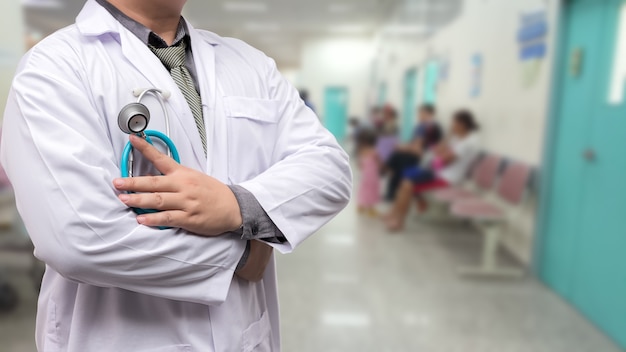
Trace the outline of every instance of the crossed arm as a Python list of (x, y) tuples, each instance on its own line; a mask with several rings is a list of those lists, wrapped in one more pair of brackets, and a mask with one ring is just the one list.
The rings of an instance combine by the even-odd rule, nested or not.
[[(3, 165), (15, 190), (18, 208), (36, 248), (35, 254), (52, 269), (69, 280), (94, 286), (118, 288), (168, 299), (211, 305), (222, 303), (226, 298), (236, 268), (246, 249), (247, 241), (234, 234), (215, 235), (237, 228), (240, 224), (232, 191), (212, 178), (184, 168), (167, 168), (170, 164), (161, 156), (152, 154), (167, 176), (157, 181), (150, 179), (159, 194), (151, 200), (131, 198), (122, 201), (143, 206), (157, 203), (155, 208), (171, 208), (160, 214), (138, 219), (118, 197), (120, 191), (111, 183), (119, 174), (118, 160), (112, 148), (107, 124), (87, 94), (81, 66), (70, 50), (63, 51), (65, 56), (51, 58), (45, 46), (31, 51), (19, 67), (6, 107), (0, 152)], [(284, 234), (286, 242), (270, 246), (283, 252), (289, 252), (328, 221), (347, 204), (350, 196), (351, 178), (347, 155), (309, 109), (297, 98), (297, 92), (277, 71), (270, 61), (266, 75), (271, 97), (280, 102), (279, 137), (275, 142), (276, 163), (260, 175), (239, 185), (253, 194), (275, 224)], [(262, 268), (269, 249), (252, 242), (250, 265)], [(258, 278), (258, 272), (244, 267), (238, 271), (239, 275), (253, 279)], [(201, 205), (199, 192), (211, 193), (213, 201)], [(172, 229), (162, 231), (141, 224), (169, 224)], [(294, 168), (307, 177), (292, 177)], [(253, 256), (257, 246), (265, 255)], [(141, 141), (134, 141), (138, 150), (143, 148)], [(137, 187), (124, 183), (119, 187)], [(217, 213), (208, 215), (207, 208)], [(175, 185), (187, 185), (176, 190)]]
[[(182, 166), (166, 155), (162, 153), (141, 138), (131, 135), (130, 140), (134, 147), (164, 175), (123, 179), (119, 178), (113, 181), (115, 188), (122, 193), (117, 197), (125, 204), (130, 207), (161, 210), (157, 213), (137, 216), (138, 224), (154, 227), (169, 227), (180, 228), (202, 237), (213, 237), (222, 235), (228, 232), (234, 232), (242, 226), (242, 217), (239, 204), (230, 188), (216, 179), (195, 170)], [(242, 278), (251, 281), (257, 281), (261, 279), (273, 252), (272, 247), (259, 241), (254, 241), (250, 244), (248, 257), (243, 267), (237, 269), (236, 274)], [(125, 192), (136, 192), (131, 195)]]

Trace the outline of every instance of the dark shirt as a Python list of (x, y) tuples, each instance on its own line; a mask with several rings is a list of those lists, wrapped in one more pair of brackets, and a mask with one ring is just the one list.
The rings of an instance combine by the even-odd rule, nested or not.
[(431, 123), (420, 123), (416, 128), (414, 134), (414, 139), (421, 139), (423, 143), (423, 147), (426, 149), (430, 149), (440, 143), (443, 137), (443, 132), (438, 122), (433, 122)]

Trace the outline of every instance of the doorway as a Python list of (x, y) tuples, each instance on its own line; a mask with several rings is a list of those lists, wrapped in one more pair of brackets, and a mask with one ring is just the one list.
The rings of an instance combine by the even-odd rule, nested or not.
[(327, 129), (336, 137), (338, 141), (342, 141), (345, 139), (348, 120), (348, 107), (349, 97), (347, 88), (343, 87), (328, 87), (325, 89), (324, 100), (324, 122)]
[(435, 61), (430, 61), (425, 67), (424, 79), (423, 98), (423, 103), (435, 105), (437, 101), (437, 87), (439, 80), (439, 64)]
[(626, 349), (626, 227), (626, 159), (623, 152), (626, 148), (626, 100), (621, 89), (616, 99), (614, 79), (619, 79), (617, 86), (623, 88), (625, 77), (617, 77), (614, 68), (626, 59), (617, 44), (626, 39), (626, 19), (626, 6), (623, 0), (572, 0), (564, 2), (560, 60), (557, 66), (557, 88), (554, 95), (555, 104), (552, 116), (552, 131), (546, 167), (546, 187), (544, 193), (542, 223), (540, 228), (539, 275), (543, 281), (561, 295)]

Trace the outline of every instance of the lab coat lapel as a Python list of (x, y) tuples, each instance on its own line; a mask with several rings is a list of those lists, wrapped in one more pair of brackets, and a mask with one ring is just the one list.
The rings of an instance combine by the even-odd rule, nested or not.
[[(160, 61), (143, 42), (112, 17), (108, 12), (94, 0), (88, 0), (76, 20), (77, 25), (81, 33), (86, 36), (100, 36), (108, 33), (112, 33), (119, 38), (124, 57), (139, 71), (152, 86), (134, 88), (156, 88), (172, 92), (171, 98), (166, 101), (170, 112), (172, 126), (174, 131), (177, 127), (183, 130), (192, 148), (199, 169), (206, 172), (207, 168), (207, 160), (202, 149), (200, 137), (191, 111), (185, 99), (180, 90)], [(210, 46), (202, 41), (191, 27), (191, 34), (193, 43), (194, 57), (200, 73), (199, 77), (202, 89), (203, 102), (214, 100), (214, 89), (210, 89), (211, 84), (204, 83), (204, 77), (209, 77), (209, 81), (215, 82), (215, 75), (205, 73), (214, 70), (214, 55), (213, 51), (202, 50), (203, 46)], [(129, 103), (133, 98), (131, 92), (129, 92)], [(174, 140), (176, 144), (187, 142)], [(203, 68), (204, 63), (208, 65), (208, 70)], [(208, 109), (203, 108), (206, 114)], [(204, 118), (210, 121), (209, 117)]]
[[(180, 114), (182, 102), (176, 95), (177, 87), (169, 74), (158, 58), (154, 55), (144, 43), (110, 15), (107, 10), (102, 7), (95, 0), (89, 0), (77, 18), (76, 22), (79, 29), (82, 34), (88, 36), (100, 36), (106, 33), (113, 33), (118, 37), (124, 57), (142, 74), (152, 87), (134, 87), (137, 88), (156, 88), (172, 92), (172, 99), (167, 100), (176, 115)], [(130, 98), (132, 98), (132, 92), (129, 92)]]
[(120, 32), (122, 50), (125, 57), (150, 83), (153, 87), (136, 87), (139, 88), (156, 88), (170, 91), (173, 97), (166, 101), (174, 108), (174, 113), (178, 116), (182, 103), (176, 95), (177, 87), (171, 78), (167, 70), (160, 61), (149, 49), (146, 45), (129, 31), (124, 30)]
[(172, 93), (171, 98), (166, 101), (173, 110), (172, 126), (179, 125), (184, 131), (193, 148), (194, 155), (199, 166), (202, 171), (206, 171), (206, 160), (201, 145), (202, 145), (192, 113), (182, 93), (172, 78), (167, 70), (160, 61), (141, 40), (127, 30), (122, 30), (120, 34), (123, 54), (133, 65), (155, 88), (166, 89)]
[[(227, 155), (226, 150), (223, 146), (226, 144), (226, 135), (220, 131), (221, 122), (215, 120), (221, 115), (216, 113), (217, 84), (216, 63), (215, 43), (211, 43), (188, 23), (188, 29), (190, 34), (194, 59), (198, 77), (202, 100), (205, 123), (209, 140), (207, 144), (207, 173), (223, 182), (228, 179), (226, 163)], [(225, 167), (216, 167), (219, 165)]]

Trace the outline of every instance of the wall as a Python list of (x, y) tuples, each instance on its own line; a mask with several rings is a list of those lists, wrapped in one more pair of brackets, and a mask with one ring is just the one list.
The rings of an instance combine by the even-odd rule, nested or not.
[(0, 117), (3, 114), (6, 101), (14, 73), (20, 58), (24, 52), (25, 43), (23, 27), (22, 4), (18, 1), (2, 1), (0, 4), (0, 9), (3, 19), (0, 23), (0, 98)]
[[(317, 107), (318, 113), (323, 114), (323, 100), (325, 88), (331, 86), (340, 86), (347, 87), (349, 91), (349, 115), (363, 117), (367, 109), (368, 95), (368, 88), (371, 83), (372, 62), (374, 45), (371, 38), (335, 38), (327, 39), (312, 40), (303, 44), (302, 63), (295, 83), (297, 87), (305, 88), (309, 91), (311, 100)], [(293, 72), (288, 72), (289, 76), (294, 77)]]
[[(402, 107), (402, 83), (405, 72), (414, 66), (421, 70), (430, 59), (448, 63), (448, 78), (440, 82), (438, 88), (438, 104), (440, 119), (447, 123), (452, 112), (461, 107), (468, 108), (475, 112), (482, 126), (481, 136), (484, 148), (510, 158), (528, 163), (536, 168), (540, 165), (543, 147), (544, 132), (547, 121), (552, 59), (555, 50), (558, 4), (558, 0), (465, 0), (463, 10), (456, 20), (427, 40), (378, 37), (378, 52), (380, 56), (376, 70), (376, 86), (383, 81), (387, 82), (390, 103)], [(546, 10), (549, 26), (547, 55), (541, 63), (534, 84), (528, 86), (524, 84), (524, 66), (519, 59), (520, 46), (516, 39), (521, 21), (521, 14), (543, 9)], [(534, 198), (531, 197), (511, 228), (507, 240), (510, 248), (522, 261), (529, 262), (531, 257), (535, 207)], [(476, 97), (469, 96), (472, 83), (472, 56), (479, 52), (483, 57), (482, 76), (482, 93)]]
[[(557, 0), (466, 0), (464, 9), (458, 19), (426, 41), (408, 40), (381, 40), (379, 51), (382, 57), (378, 70), (378, 79), (387, 81), (391, 103), (400, 107), (402, 102), (401, 86), (404, 72), (411, 67), (422, 67), (429, 59), (443, 60), (449, 64), (448, 79), (439, 83), (438, 102), (441, 118), (445, 121), (456, 108), (467, 107), (474, 111), (484, 127), (482, 136), (485, 147), (533, 165), (539, 165), (543, 146), (543, 138), (549, 95), (551, 71), (556, 25)], [(518, 58), (519, 48), (516, 37), (520, 24), (520, 14), (545, 8), (549, 19), (548, 53), (542, 63), (536, 80), (531, 88), (523, 85), (524, 66)], [(478, 98), (470, 97), (472, 57), (476, 52), (483, 56), (482, 93)]]
[(280, 71), (283, 76), (294, 86), (299, 88), (299, 82), (300, 70), (296, 68), (288, 67), (279, 67)]

